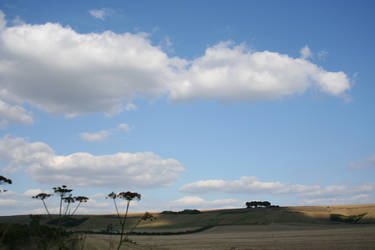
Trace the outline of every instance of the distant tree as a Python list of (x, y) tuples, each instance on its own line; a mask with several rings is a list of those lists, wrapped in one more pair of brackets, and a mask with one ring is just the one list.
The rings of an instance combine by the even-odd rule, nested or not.
[[(4, 176), (0, 176), (0, 185), (7, 184), (12, 184), (12, 180), (5, 177)], [(0, 193), (3, 192), (7, 192), (7, 190), (1, 190), (0, 188)]]
[(253, 201), (249, 202), (246, 202), (245, 204), (247, 208), (251, 208), (264, 207), (270, 207), (271, 205), (272, 204), (268, 201)]

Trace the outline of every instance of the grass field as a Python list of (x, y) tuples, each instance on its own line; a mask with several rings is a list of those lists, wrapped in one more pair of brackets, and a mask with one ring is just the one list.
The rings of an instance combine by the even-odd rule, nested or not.
[[(260, 249), (375, 249), (375, 204), (367, 205), (325, 206), (310, 206), (248, 209), (232, 209), (203, 211), (199, 214), (167, 214), (153, 213), (157, 220), (141, 224), (136, 231), (141, 232), (184, 232), (209, 226), (213, 227), (202, 232), (192, 234), (166, 235), (130, 236), (132, 240), (136, 241), (137, 245), (128, 245), (132, 249)], [(76, 218), (87, 218), (84, 222), (68, 229), (74, 231), (84, 231), (99, 232), (106, 229), (110, 223), (115, 229), (119, 227), (118, 218), (113, 215), (81, 215)], [(86, 240), (86, 249), (108, 249), (112, 243), (115, 247), (118, 235), (88, 234)], [(358, 224), (330, 221), (330, 214), (338, 214), (344, 216), (349, 216), (365, 214)], [(28, 224), (29, 216), (8, 216), (0, 218), (0, 223), (7, 222)], [(129, 227), (138, 220), (140, 214), (134, 214), (129, 217)]]

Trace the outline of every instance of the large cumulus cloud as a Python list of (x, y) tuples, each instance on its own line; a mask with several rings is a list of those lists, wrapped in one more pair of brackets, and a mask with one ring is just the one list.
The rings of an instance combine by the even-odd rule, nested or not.
[(198, 99), (211, 99), (227, 101), (250, 101), (276, 99), (302, 93), (312, 87), (324, 93), (335, 96), (344, 96), (350, 88), (349, 80), (345, 72), (329, 72), (304, 58), (294, 58), (287, 55), (268, 51), (250, 51), (243, 45), (238, 45), (228, 42), (222, 42), (206, 49), (204, 55), (190, 61), (177, 57), (169, 57), (160, 47), (153, 45), (147, 34), (141, 33), (134, 34), (128, 33), (118, 34), (111, 32), (81, 34), (69, 27), (54, 23), (49, 23), (36, 25), (22, 24), (10, 27), (6, 25), (4, 14), (0, 14), (0, 99), (17, 103), (28, 103), (48, 112), (59, 113), (71, 116), (95, 112), (104, 112), (110, 114), (122, 111), (123, 106), (140, 96), (150, 98), (165, 96), (176, 102)]

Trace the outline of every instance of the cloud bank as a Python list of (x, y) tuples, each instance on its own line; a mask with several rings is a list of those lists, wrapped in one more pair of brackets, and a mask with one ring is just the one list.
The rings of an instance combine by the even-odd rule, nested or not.
[(297, 194), (302, 196), (317, 197), (328, 197), (346, 195), (365, 194), (370, 193), (375, 191), (375, 183), (363, 184), (357, 186), (349, 185), (331, 185), (327, 186), (315, 185), (307, 185), (293, 184), (278, 182), (264, 182), (253, 176), (244, 176), (237, 180), (203, 180), (181, 186), (180, 191), (188, 193), (197, 193), (201, 194), (208, 193), (239, 193), (243, 194), (250, 193), (264, 193), (280, 195), (283, 194)]
[(251, 51), (244, 45), (239, 45), (229, 42), (222, 42), (206, 49), (204, 55), (190, 61), (177, 57), (170, 57), (159, 47), (153, 45), (147, 34), (143, 33), (132, 34), (128, 33), (118, 34), (111, 32), (81, 34), (69, 27), (54, 23), (36, 25), (24, 24), (8, 27), (3, 13), (1, 11), (0, 19), (0, 97), (21, 103), (28, 103), (45, 111), (55, 113), (62, 113), (70, 117), (86, 113), (101, 112), (115, 114), (131, 107), (125, 105), (138, 97), (155, 98), (165, 96), (175, 102), (203, 99), (212, 99), (224, 101), (243, 102), (278, 99), (303, 93), (312, 88), (332, 96), (344, 96), (351, 87), (347, 75), (343, 72), (329, 72), (305, 59), (309, 56), (307, 49), (303, 49), (303, 58), (294, 58), (287, 55), (268, 51)]
[(77, 186), (100, 187), (109, 187), (134, 188), (148, 188), (168, 186), (177, 181), (179, 175), (184, 169), (180, 163), (174, 159), (164, 159), (152, 152), (130, 153), (120, 153), (109, 155), (94, 155), (87, 153), (81, 152), (68, 155), (56, 155), (52, 148), (42, 142), (29, 143), (24, 138), (11, 138), (6, 136), (0, 139), (0, 162), (6, 163), (4, 171), (8, 173), (23, 169), (34, 179), (40, 183), (52, 185), (59, 185), (64, 184)]
[(242, 207), (243, 205), (243, 201), (238, 200), (234, 199), (224, 199), (210, 200), (206, 200), (200, 197), (196, 196), (184, 196), (184, 197), (174, 201), (170, 202), (169, 206), (173, 208), (194, 209), (220, 209), (227, 208)]

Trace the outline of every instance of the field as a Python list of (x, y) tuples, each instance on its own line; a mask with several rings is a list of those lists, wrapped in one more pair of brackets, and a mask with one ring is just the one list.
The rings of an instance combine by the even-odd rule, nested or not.
[[(375, 249), (375, 225), (353, 225), (349, 226), (313, 225), (279, 225), (255, 225), (233, 226), (219, 226), (200, 233), (194, 234), (166, 236), (132, 236), (131, 239), (137, 242), (137, 245), (128, 245), (127, 247), (131, 249), (210, 249), (226, 250), (253, 249)], [(91, 249), (104, 249), (108, 247), (111, 241), (116, 242), (117, 236), (99, 235), (90, 235), (87, 239), (87, 246)]]
[[(314, 206), (262, 208), (248, 209), (231, 209), (204, 211), (198, 214), (169, 214), (153, 213), (157, 220), (139, 225), (136, 231), (141, 232), (154, 233), (154, 235), (131, 235), (130, 239), (135, 241), (138, 245), (128, 245), (122, 249), (140, 249), (250, 249), (375, 249), (375, 205), (350, 205), (345, 206)], [(109, 249), (110, 245), (115, 245), (119, 236), (115, 235), (99, 234), (110, 225), (115, 229), (118, 228), (118, 218), (113, 215), (81, 215), (76, 218), (81, 219), (81, 223), (68, 229), (74, 231), (88, 231), (92, 233), (86, 235), (86, 249)], [(8, 216), (0, 218), (0, 223), (7, 222), (28, 224), (29, 216)], [(129, 226), (135, 223), (140, 215), (134, 214), (129, 217)], [(340, 215), (336, 218), (343, 218), (342, 221), (332, 220), (332, 214)], [(191, 230), (206, 229), (197, 233), (187, 233)], [(347, 220), (360, 215), (360, 221)], [(165, 234), (173, 232), (177, 235), (159, 235), (155, 234)]]

